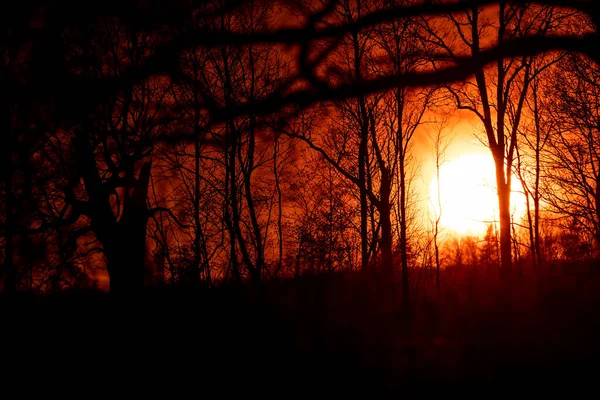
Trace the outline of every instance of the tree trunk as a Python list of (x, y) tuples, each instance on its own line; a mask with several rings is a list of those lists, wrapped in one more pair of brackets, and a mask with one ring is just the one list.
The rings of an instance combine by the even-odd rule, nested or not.
[(145, 265), (144, 261), (146, 249), (145, 242), (145, 223), (142, 230), (134, 224), (119, 224), (116, 235), (113, 233), (110, 238), (101, 242), (103, 247), (106, 260), (110, 286), (109, 290), (111, 294), (117, 294), (121, 295), (126, 294), (135, 293), (139, 291), (143, 288), (145, 275)]
[[(131, 194), (126, 194), (121, 219), (115, 224), (104, 225), (106, 231), (99, 237), (105, 253), (110, 282), (110, 293), (117, 294), (135, 293), (143, 288), (146, 270), (145, 262), (146, 248), (146, 231), (149, 212), (146, 204), (151, 167), (150, 163), (145, 163), (140, 172), (135, 185), (131, 190)], [(97, 223), (97, 225), (102, 226), (102, 222)]]
[[(232, 229), (244, 262), (250, 274), (254, 279), (255, 276), (254, 265), (251, 258), (242, 232), (241, 225), (242, 222), (240, 210), (241, 209), (240, 200), (238, 197), (238, 186), (236, 180), (236, 155), (238, 151), (239, 141), (239, 135), (233, 127), (233, 123), (231, 121), (230, 135), (232, 135), (232, 142), (229, 157), (230, 178), (229, 179), (231, 187), (230, 192), (231, 199)], [(237, 274), (236, 280), (242, 279), (237, 262), (237, 256), (235, 256), (235, 262), (234, 266), (237, 267), (233, 274)]]
[[(248, 263), (248, 268), (255, 283), (259, 283), (262, 279), (262, 271), (264, 267), (264, 252), (261, 228), (257, 216), (252, 193), (252, 174), (254, 167), (255, 132), (253, 127), (249, 130), (247, 158), (247, 167), (243, 167), (245, 195), (249, 216), (250, 214), (251, 226), (253, 231), (256, 256), (256, 259), (252, 269), (252, 262)], [(241, 158), (241, 145), (238, 149), (238, 154)], [(251, 125), (255, 124), (251, 121)], [(242, 165), (241, 159), (239, 163)]]
[(439, 250), (439, 246), (437, 240), (437, 226), (436, 229), (436, 233), (434, 239), (435, 260), (436, 264), (436, 291), (438, 299), (440, 298), (440, 265)]
[(534, 195), (534, 237), (536, 260), (536, 266), (541, 268), (542, 264), (542, 256), (540, 238), (540, 172), (540, 161), (539, 150), (536, 155), (536, 173)]
[(383, 269), (393, 273), (393, 256), (392, 247), (393, 243), (392, 236), (391, 209), (390, 197), (391, 191), (391, 180), (387, 173), (382, 171), (382, 176), (380, 192), (380, 198), (378, 210), (380, 215), (381, 229), (382, 234), (381, 239), (381, 244)]
[[(366, 270), (368, 267), (368, 240), (367, 217), (368, 204), (367, 201), (366, 178), (366, 168), (367, 144), (367, 139), (366, 130), (364, 127), (361, 131), (361, 138), (358, 156), (359, 174), (360, 208), (360, 221), (361, 243), (361, 266), (362, 270)], [(363, 125), (367, 125), (364, 122)]]
[(503, 159), (495, 158), (497, 189), (499, 204), (500, 238), (501, 277), (505, 280), (510, 280), (512, 271), (511, 230), (510, 201), (510, 188), (505, 179), (504, 166)]
[[(200, 203), (200, 163), (201, 149), (200, 126), (200, 102), (198, 88), (194, 86), (193, 90), (194, 102), (194, 187), (193, 202), (194, 224), (194, 257), (190, 274), (190, 283), (194, 286), (198, 285), (200, 281), (201, 245), (201, 240)], [(198, 60), (194, 51), (193, 69), (194, 77), (198, 77)]]
[(436, 217), (434, 235), (434, 248), (435, 252), (436, 272), (436, 289), (438, 300), (440, 299), (440, 268), (439, 245), (438, 241), (439, 231), (439, 225), (441, 220), (442, 212), (441, 195), (440, 172), (440, 137), (438, 133), (438, 138), (436, 142), (436, 173), (437, 195), (438, 214)]
[(146, 229), (149, 213), (147, 206), (148, 188), (150, 178), (151, 164), (147, 162), (143, 165), (137, 178), (132, 185), (123, 188), (124, 198), (122, 205), (121, 219), (117, 221), (110, 204), (110, 196), (111, 190), (104, 185), (97, 169), (94, 153), (90, 147), (90, 137), (84, 131), (74, 137), (78, 157), (79, 171), (84, 183), (88, 197), (86, 213), (90, 219), (92, 229), (102, 246), (106, 259), (111, 293), (122, 294), (138, 291), (143, 288), (145, 275), (146, 235)]
[[(358, 167), (360, 200), (360, 222), (361, 244), (361, 269), (365, 271), (368, 267), (368, 238), (367, 217), (368, 209), (366, 179), (366, 166), (368, 151), (368, 120), (365, 96), (360, 95), (358, 99), (359, 105), (359, 111), (360, 139), (358, 157)], [(361, 64), (362, 56), (357, 32), (352, 32), (352, 38), (354, 61), (354, 68), (355, 80), (358, 84), (362, 81), (361, 70)]]
[(233, 196), (236, 196), (235, 173), (235, 137), (232, 141), (232, 133), (227, 122), (225, 134), (225, 147), (227, 150), (224, 157), (225, 171), (224, 194), (224, 221), (229, 234), (229, 249), (230, 257), (229, 262), (233, 279), (237, 282), (241, 279), (239, 269), (239, 265), (237, 257), (236, 242), (237, 235), (234, 226), (235, 225), (233, 208), (236, 203)]
[(190, 274), (190, 283), (193, 285), (198, 285), (200, 280), (201, 247), (201, 228), (202, 230), (200, 219), (200, 141), (199, 132), (196, 124), (195, 141), (195, 155), (194, 198), (193, 208), (194, 218), (194, 257)]
[[(249, 120), (250, 125), (248, 135), (247, 163), (245, 169), (241, 157), (241, 145), (239, 149), (240, 163), (243, 169), (245, 194), (248, 211), (250, 216), (254, 239), (256, 259), (254, 264), (254, 268), (250, 270), (254, 283), (260, 285), (262, 278), (262, 273), (265, 264), (264, 247), (261, 227), (258, 220), (252, 190), (252, 176), (255, 166), (255, 158), (256, 136), (255, 132), (256, 122), (256, 116), (251, 114)], [(250, 91), (249, 96), (250, 100), (254, 100), (255, 94), (256, 76), (255, 59), (253, 53), (253, 45), (248, 46), (248, 58), (250, 69)]]
[(534, 207), (534, 216), (533, 221), (534, 235), (534, 239), (533, 243), (534, 247), (534, 261), (537, 268), (541, 268), (542, 261), (539, 226), (540, 220), (540, 190), (541, 168), (541, 162), (540, 157), (542, 149), (541, 140), (541, 136), (540, 115), (538, 103), (538, 81), (536, 77), (534, 81), (533, 95), (534, 97), (534, 113), (536, 136), (535, 161), (535, 184), (533, 197)]
[(400, 216), (401, 220), (400, 223), (400, 243), (401, 265), (402, 289), (402, 306), (405, 310), (409, 306), (410, 296), (409, 292), (410, 288), (408, 270), (407, 228), (406, 191), (407, 191), (406, 184), (406, 176), (404, 155), (401, 155), (401, 160), (399, 164), (400, 182)]

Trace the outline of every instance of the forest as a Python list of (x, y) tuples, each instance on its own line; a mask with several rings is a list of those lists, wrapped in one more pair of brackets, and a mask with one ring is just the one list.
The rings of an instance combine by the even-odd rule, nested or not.
[[(599, 369), (583, 367), (598, 354), (600, 287), (600, 18), (591, 1), (299, 0), (113, 0), (88, 2), (39, 0), (17, 2), (2, 17), (0, 36), (2, 93), (0, 151), (0, 305), (15, 342), (40, 335), (64, 344), (50, 350), (56, 358), (64, 348), (101, 348), (114, 360), (124, 355), (117, 346), (132, 346), (135, 360), (176, 364), (181, 349), (198, 356), (210, 376), (232, 375), (251, 386), (261, 385), (260, 359), (282, 387), (301, 387), (296, 378), (314, 386), (400, 388), (451, 385), (536, 383), (573, 373), (579, 380)], [(191, 383), (193, 371), (178, 366), (167, 372)], [(483, 176), (486, 196), (467, 184)], [(37, 358), (30, 348), (15, 363)]]

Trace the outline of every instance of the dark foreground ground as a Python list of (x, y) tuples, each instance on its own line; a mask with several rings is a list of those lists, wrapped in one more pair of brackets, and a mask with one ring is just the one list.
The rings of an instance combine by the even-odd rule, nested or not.
[(176, 393), (222, 397), (231, 394), (288, 397), (299, 394), (319, 397), (323, 395), (428, 394), (488, 396), (553, 393), (565, 390), (571, 395), (596, 392), (600, 379), (600, 278), (593, 269), (538, 285), (528, 281), (512, 285), (511, 300), (477, 274), (448, 275), (439, 300), (424, 284), (416, 288), (411, 311), (401, 311), (397, 294), (390, 286), (361, 275), (310, 278), (267, 284), (261, 297), (249, 288), (194, 289), (174, 288), (153, 289), (129, 298), (115, 298), (99, 292), (69, 292), (47, 296), (20, 295), (1, 298), (2, 377), (5, 383), (19, 382), (21, 389), (73, 391), (83, 394), (105, 393), (115, 398), (146, 395), (170, 396)]

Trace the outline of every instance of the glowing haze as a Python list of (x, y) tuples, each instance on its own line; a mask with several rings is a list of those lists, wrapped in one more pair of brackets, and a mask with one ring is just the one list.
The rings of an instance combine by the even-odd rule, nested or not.
[[(498, 221), (498, 201), (493, 160), (490, 154), (476, 152), (464, 154), (443, 163), (440, 169), (440, 181), (439, 185), (441, 205), (441, 214), (440, 225), (459, 234), (468, 235), (481, 235), (485, 233), (489, 222)], [(516, 190), (520, 189), (520, 182), (514, 175), (512, 179), (511, 211), (515, 219), (522, 217), (526, 213), (525, 196)], [(435, 215), (439, 215), (437, 178), (434, 174), (429, 186), (429, 195)]]

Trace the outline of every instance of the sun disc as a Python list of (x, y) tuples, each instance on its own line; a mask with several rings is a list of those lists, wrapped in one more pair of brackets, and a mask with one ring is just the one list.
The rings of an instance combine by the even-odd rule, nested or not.
[[(498, 200), (495, 179), (495, 168), (491, 155), (476, 153), (461, 156), (442, 165), (439, 172), (439, 188), (441, 204), (441, 212), (440, 225), (462, 235), (480, 235), (486, 232), (488, 224), (493, 223), (498, 220)], [(523, 215), (525, 211), (524, 199), (522, 194), (514, 192), (511, 195), (511, 206), (516, 215)], [(438, 187), (437, 180), (434, 176), (429, 187), (430, 198), (435, 215), (439, 215), (440, 211), (438, 204)], [(518, 182), (515, 177), (512, 182)]]

